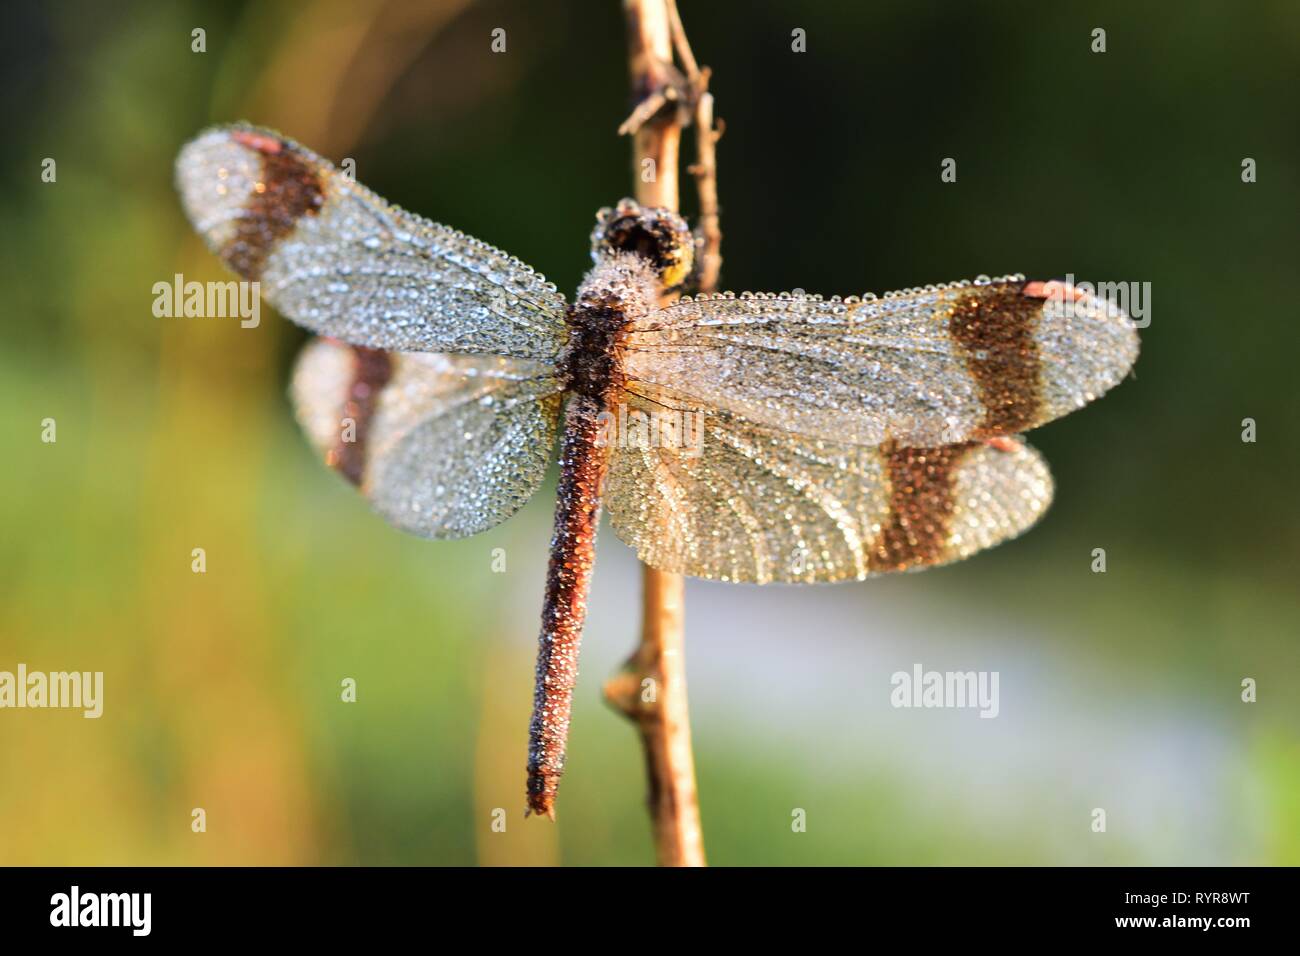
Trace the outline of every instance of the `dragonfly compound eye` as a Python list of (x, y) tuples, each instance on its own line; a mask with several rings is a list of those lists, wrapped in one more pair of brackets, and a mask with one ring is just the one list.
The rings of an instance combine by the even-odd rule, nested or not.
[(612, 252), (631, 253), (650, 260), (666, 288), (672, 288), (682, 283), (690, 273), (694, 260), (694, 238), (684, 219), (672, 210), (656, 207), (642, 207), (633, 200), (623, 199), (615, 209), (604, 209), (598, 214), (596, 226), (592, 234), (592, 254), (595, 261)]

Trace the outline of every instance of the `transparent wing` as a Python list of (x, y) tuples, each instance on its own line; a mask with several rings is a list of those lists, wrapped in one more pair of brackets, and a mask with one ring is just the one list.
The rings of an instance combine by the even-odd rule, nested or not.
[(359, 345), (394, 350), (504, 355), (550, 362), (563, 344), (565, 300), (544, 277), (498, 249), (395, 207), (340, 173), (328, 161), (271, 131), (239, 126), (210, 129), (186, 145), (177, 158), (176, 179), (187, 215), (213, 251), (244, 279), (259, 280), (264, 297), (285, 315), (308, 329)]
[(984, 284), (957, 283), (862, 300), (781, 295), (704, 297), (684, 300), (636, 321), (626, 341), (626, 371), (635, 391), (661, 403), (705, 405), (743, 416), (753, 422), (819, 438), (873, 446), (891, 441), (910, 446), (929, 446), (1019, 433), (1066, 414), (1099, 396), (1122, 379), (1137, 358), (1138, 340), (1132, 320), (1107, 302), (1083, 295), (1062, 283), (1027, 283), (1015, 277)]
[(559, 386), (542, 365), (522, 360), (429, 353), (394, 353), (352, 348), (335, 341), (317, 338), (304, 349), (296, 367), (291, 388), (299, 422), (328, 463), (358, 485), (378, 512), (399, 529), (430, 538), (461, 538), (487, 530), (514, 514), (536, 491), (544, 477), (555, 442), (560, 401)]
[(957, 560), (1020, 534), (1038, 519), (1051, 501), (1053, 481), (1041, 456), (1019, 441), (1008, 439), (925, 448), (847, 444), (811, 438), (697, 408), (670, 428), (642, 423), (673, 412), (630, 395), (606, 485), (606, 501), (615, 533), (646, 563), (663, 570), (722, 581), (812, 583), (862, 579), (871, 574), (932, 566)]

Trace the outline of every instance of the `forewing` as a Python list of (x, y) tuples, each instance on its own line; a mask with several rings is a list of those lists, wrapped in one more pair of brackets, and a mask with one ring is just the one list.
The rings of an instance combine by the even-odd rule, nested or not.
[(266, 299), (290, 319), (316, 332), (362, 346), (394, 350), (502, 355), (551, 362), (562, 346), (564, 299), (544, 277), (498, 249), (391, 205), (303, 147), (270, 131), (238, 126), (209, 129), (181, 149), (176, 166), (177, 183), (187, 215), (213, 251), (245, 279), (259, 281)]
[(356, 349), (332, 340), (316, 339), (303, 350), (293, 376), (292, 391), (299, 422), (328, 463), (360, 487), (378, 513), (399, 529), (430, 538), (462, 538), (488, 529), (514, 514), (534, 493), (543, 480), (555, 443), (560, 396), (558, 384), (540, 364), (513, 359)]
[(661, 427), (657, 439), (634, 416), (665, 415), (664, 409), (631, 395), (612, 458), (605, 496), (614, 531), (648, 564), (662, 570), (723, 581), (811, 583), (861, 579), (873, 574), (937, 565), (960, 559), (1020, 534), (1042, 516), (1053, 494), (1047, 465), (1035, 451), (1017, 440), (975, 441), (933, 448), (879, 447), (819, 440), (697, 408), (688, 412), (702, 425), (702, 440), (695, 449), (695, 426), (688, 420), (665, 433), (685, 437), (666, 441)]
[(1029, 283), (1014, 278), (983, 284), (957, 283), (861, 300), (799, 296), (718, 296), (687, 299), (637, 320), (626, 340), (626, 372), (633, 390), (664, 404), (709, 406), (801, 435), (857, 444), (927, 446), (1016, 434), (1050, 421), (1087, 403), (1121, 381), (1137, 357), (1138, 341), (1133, 322), (1110, 303), (1084, 295), (1062, 283)]

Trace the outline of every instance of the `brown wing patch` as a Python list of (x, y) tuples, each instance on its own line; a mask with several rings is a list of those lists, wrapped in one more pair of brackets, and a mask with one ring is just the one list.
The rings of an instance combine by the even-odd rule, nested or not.
[(964, 458), (977, 443), (971, 442), (930, 448), (900, 448), (891, 443), (881, 447), (890, 489), (889, 518), (872, 544), (868, 559), (871, 571), (892, 571), (938, 563), (949, 550), (951, 524), (955, 506), (954, 475)]
[(367, 442), (371, 423), (378, 405), (380, 391), (388, 382), (392, 374), (392, 357), (387, 351), (353, 346), (354, 374), (343, 409), (343, 421), (351, 420), (354, 429), (349, 441), (343, 435), (327, 455), (327, 464), (337, 470), (355, 485), (361, 486), (364, 476), (368, 451)]
[(221, 257), (232, 270), (249, 280), (259, 278), (276, 243), (292, 232), (299, 219), (305, 215), (316, 215), (324, 202), (324, 184), (316, 168), (280, 141), (266, 135), (250, 131), (236, 131), (230, 135), (233, 140), (258, 153), (262, 159), (262, 172), (249, 195), (243, 215), (236, 220), (234, 233), (220, 250)]
[(954, 302), (949, 325), (950, 334), (963, 350), (968, 370), (976, 382), (985, 413), (973, 436), (979, 438), (1018, 433), (1039, 424), (1043, 407), (1041, 365), (1036, 335), (1042, 312), (1042, 302), (1024, 293), (1023, 282), (972, 289)]

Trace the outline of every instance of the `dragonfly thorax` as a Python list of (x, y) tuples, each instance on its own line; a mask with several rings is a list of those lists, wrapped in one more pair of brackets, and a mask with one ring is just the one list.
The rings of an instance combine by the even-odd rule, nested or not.
[(586, 276), (565, 316), (570, 335), (559, 362), (567, 387), (576, 393), (599, 399), (613, 387), (621, 385), (621, 346), (628, 327), (633, 320), (653, 309), (657, 299), (657, 281), (650, 265), (642, 258), (624, 253), (613, 253), (602, 257)]

